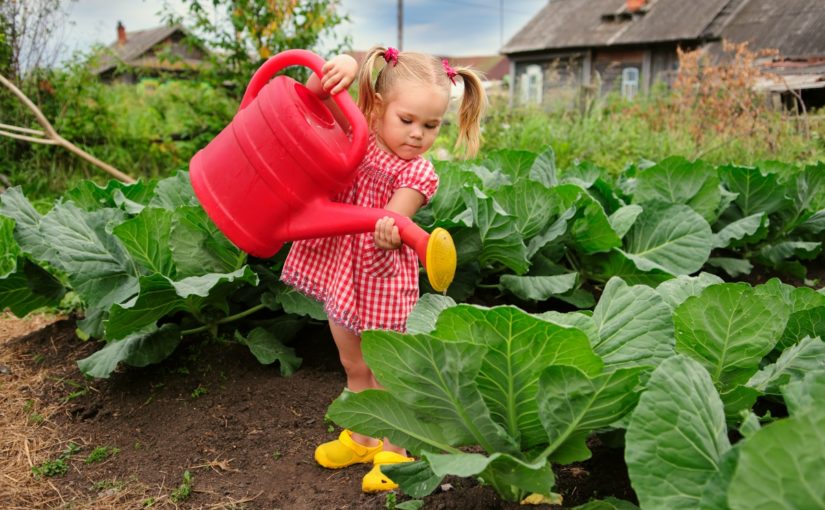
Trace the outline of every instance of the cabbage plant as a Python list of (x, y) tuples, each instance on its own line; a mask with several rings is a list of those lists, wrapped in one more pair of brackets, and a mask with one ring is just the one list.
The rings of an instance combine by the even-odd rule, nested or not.
[[(411, 317), (411, 335), (385, 331), (365, 331), (362, 340), (363, 356), (386, 390), (346, 391), (331, 405), (328, 414), (338, 424), (375, 437), (389, 437), (393, 442), (404, 446), (420, 458), (416, 462), (383, 468), (408, 494), (418, 497), (430, 493), (446, 475), (475, 476), (493, 487), (506, 500), (517, 501), (532, 492), (550, 497), (554, 487), (553, 463), (571, 463), (591, 456), (585, 442), (591, 432), (610, 426), (627, 414), (636, 404), (641, 379), (657, 361), (651, 357), (633, 357), (632, 349), (613, 358), (616, 362), (607, 362), (597, 353), (601, 351), (607, 359), (622, 346), (610, 342), (620, 332), (604, 322), (604, 341), (591, 345), (591, 338), (580, 329), (557, 324), (509, 306), (489, 308), (459, 304), (442, 310), (430, 310), (427, 317), (435, 322), (431, 328), (421, 316)], [(655, 335), (635, 339), (630, 327), (623, 338), (629, 342), (656, 342)], [(652, 289), (647, 297), (669, 310)], [(617, 279), (615, 286), (626, 292), (629, 288)], [(635, 306), (631, 299), (621, 306)], [(633, 323), (629, 315), (622, 320)]]

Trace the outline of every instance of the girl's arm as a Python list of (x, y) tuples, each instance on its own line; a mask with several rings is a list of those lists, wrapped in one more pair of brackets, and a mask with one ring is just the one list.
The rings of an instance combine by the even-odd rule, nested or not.
[(322, 69), (324, 76), (323, 81), (313, 72), (306, 83), (307, 88), (321, 98), (336, 120), (346, 133), (350, 130), (349, 122), (331, 97), (339, 92), (346, 91), (353, 82), (357, 74), (358, 66), (354, 58), (344, 54), (335, 57), (325, 63)]
[[(425, 196), (419, 191), (409, 188), (398, 188), (393, 194), (385, 209), (392, 211), (411, 218), (425, 202)], [(376, 228), (374, 234), (374, 240), (377, 247), (384, 250), (390, 250), (400, 248), (402, 244), (398, 228), (391, 217), (383, 217), (376, 222)]]

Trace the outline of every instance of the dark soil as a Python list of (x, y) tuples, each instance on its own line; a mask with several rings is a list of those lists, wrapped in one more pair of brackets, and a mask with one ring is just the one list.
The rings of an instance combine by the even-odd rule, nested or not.
[[(387, 495), (365, 495), (360, 490), (360, 480), (370, 466), (355, 466), (334, 472), (317, 466), (312, 457), (315, 445), (337, 437), (339, 430), (323, 420), (328, 405), (341, 391), (346, 381), (327, 327), (313, 324), (304, 329), (294, 344), (304, 362), (292, 377), (280, 377), (277, 366), (261, 366), (244, 346), (201, 341), (182, 347), (164, 363), (140, 369), (126, 368), (106, 380), (85, 380), (74, 363), (100, 347), (76, 339), (74, 321), (64, 320), (12, 342), (13, 346), (40, 367), (49, 382), (36, 398), (45, 404), (63, 402), (64, 413), (48, 418), (59, 429), (61, 438), (79, 443), (83, 449), (72, 457), (68, 475), (47, 479), (61, 492), (89, 496), (85, 503), (78, 501), (76, 507), (86, 508), (101, 492), (126, 482), (150, 488), (160, 507), (181, 484), (186, 470), (194, 477), (191, 496), (176, 505), (180, 508), (307, 509), (387, 509)], [(557, 468), (557, 491), (563, 495), (565, 508), (608, 495), (635, 501), (620, 449), (611, 449), (591, 439), (594, 456), (588, 462)], [(526, 507), (502, 501), (493, 490), (471, 479), (447, 478), (443, 487), (424, 499), (426, 509), (513, 509)], [(118, 447), (118, 453), (101, 462), (87, 464), (83, 462), (95, 447)], [(398, 493), (398, 503), (409, 498)], [(533, 508), (553, 508), (543, 504)]]

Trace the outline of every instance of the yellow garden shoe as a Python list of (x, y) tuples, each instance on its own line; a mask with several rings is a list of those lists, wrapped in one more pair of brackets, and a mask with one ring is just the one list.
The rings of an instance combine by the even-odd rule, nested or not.
[(320, 445), (316, 448), (314, 456), (317, 463), (326, 468), (337, 469), (360, 463), (371, 463), (376, 454), (382, 451), (383, 443), (380, 439), (378, 445), (373, 447), (368, 447), (360, 444), (354, 441), (349, 430), (343, 430), (338, 439), (333, 441), (327, 442)]
[(364, 477), (362, 481), (362, 492), (371, 493), (391, 490), (396, 489), (398, 485), (381, 472), (381, 465), (393, 464), (409, 462), (416, 460), (391, 451), (381, 451), (374, 456), (373, 467)]

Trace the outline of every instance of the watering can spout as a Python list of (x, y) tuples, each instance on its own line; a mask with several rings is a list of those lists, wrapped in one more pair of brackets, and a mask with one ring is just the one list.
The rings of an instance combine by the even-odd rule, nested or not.
[(305, 239), (370, 232), (374, 230), (376, 222), (381, 218), (388, 216), (393, 218), (398, 229), (402, 242), (413, 249), (427, 272), (429, 282), (435, 291), (444, 292), (454, 278), (457, 258), (455, 247), (451, 236), (445, 229), (437, 228), (429, 234), (406, 216), (384, 209), (370, 208), (318, 199), (307, 204), (300, 212), (294, 213), (290, 216), (286, 237), (291, 240)]

